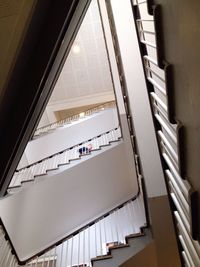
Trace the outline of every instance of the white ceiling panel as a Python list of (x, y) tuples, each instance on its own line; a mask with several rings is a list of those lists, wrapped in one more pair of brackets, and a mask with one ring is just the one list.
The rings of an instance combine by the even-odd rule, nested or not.
[(66, 97), (68, 101), (69, 100), (76, 97), (85, 96), (104, 92), (113, 91), (108, 62), (104, 39), (97, 2), (96, 0), (93, 0), (84, 19), (73, 45), (68, 57), (64, 65), (63, 69), (57, 82), (53, 93), (50, 99), (50, 105), (54, 102), (63, 101)]

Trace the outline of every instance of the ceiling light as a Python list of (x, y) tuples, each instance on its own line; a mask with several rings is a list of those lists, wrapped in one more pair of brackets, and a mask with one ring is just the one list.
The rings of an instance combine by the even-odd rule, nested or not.
[(85, 112), (81, 112), (79, 115), (79, 117), (84, 117), (85, 116)]
[(80, 47), (76, 44), (74, 45), (73, 45), (72, 49), (73, 53), (77, 54), (80, 53)]

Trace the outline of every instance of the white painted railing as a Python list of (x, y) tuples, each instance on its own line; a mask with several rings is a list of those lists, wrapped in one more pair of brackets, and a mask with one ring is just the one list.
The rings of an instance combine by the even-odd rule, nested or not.
[(175, 215), (178, 230), (180, 234), (179, 239), (183, 249), (182, 255), (186, 266), (191, 267), (200, 267), (200, 246), (197, 241), (193, 241), (191, 233), (191, 223), (190, 219), (191, 215), (190, 196), (191, 187), (188, 181), (182, 179), (180, 168), (180, 160), (178, 152), (179, 148), (178, 135), (178, 124), (171, 124), (169, 120), (169, 108), (170, 106), (166, 84), (166, 69), (162, 69), (158, 67), (157, 48), (155, 30), (154, 17), (148, 14), (146, 1), (138, 0), (132, 1), (133, 5), (137, 5), (140, 14), (140, 18), (136, 19), (137, 28), (140, 42), (145, 46), (146, 53), (143, 57), (144, 67), (147, 81), (150, 83), (154, 91), (149, 93), (153, 113), (160, 128), (157, 133), (161, 154), (167, 165), (165, 172), (171, 198), (176, 208)]
[(34, 138), (35, 137), (45, 134), (54, 130), (57, 128), (64, 126), (67, 124), (73, 123), (73, 122), (84, 118), (92, 115), (96, 113), (105, 109), (113, 107), (116, 105), (115, 102), (109, 102), (104, 104), (103, 104), (85, 111), (79, 114), (74, 115), (67, 118), (51, 124), (37, 129), (34, 134)]
[(5, 234), (1, 226), (0, 227), (0, 266), (2, 267), (6, 266), (5, 267), (9, 266), (10, 267), (18, 266), (16, 258), (12, 253), (10, 244), (9, 243), (5, 238)]
[[(90, 147), (91, 151), (99, 149), (103, 146), (107, 146), (108, 145), (112, 142), (119, 140), (122, 136), (120, 127), (117, 128), (99, 136), (94, 138), (81, 144), (66, 150), (62, 151), (62, 152), (44, 160), (40, 162), (27, 167), (15, 172), (15, 173), (11, 182), (9, 186), (8, 192), (11, 192), (13, 187), (17, 187), (21, 186), (21, 183), (24, 182), (33, 181), (37, 175), (38, 176), (43, 175), (47, 173), (47, 171), (57, 169), (60, 165), (64, 165), (70, 163), (71, 160), (79, 159), (82, 155), (89, 154), (89, 150), (88, 147)], [(84, 149), (88, 150), (82, 153), (81, 149), (82, 150), (86, 150)]]
[(190, 235), (188, 231), (185, 226), (180, 214), (180, 212), (176, 211), (174, 212), (177, 224), (177, 226), (179, 233), (179, 238), (185, 252), (185, 255), (187, 259), (186, 262), (187, 265), (189, 263), (188, 267), (199, 267), (200, 265), (200, 251), (198, 242), (193, 240)]
[[(141, 190), (139, 196), (135, 199), (127, 202), (86, 226), (59, 244), (49, 250), (39, 257), (37, 257), (29, 262), (27, 262), (25, 266), (37, 267), (42, 266), (68, 267), (79, 266), (92, 266), (91, 259), (101, 256), (106, 255), (109, 247), (126, 244), (126, 237), (136, 233), (140, 233), (141, 229), (140, 228), (146, 225), (145, 211), (143, 201), (143, 195)], [(0, 260), (0, 266), (18, 267), (18, 265), (14, 255), (12, 255), (9, 243), (5, 239), (3, 232), (1, 228), (0, 237)]]

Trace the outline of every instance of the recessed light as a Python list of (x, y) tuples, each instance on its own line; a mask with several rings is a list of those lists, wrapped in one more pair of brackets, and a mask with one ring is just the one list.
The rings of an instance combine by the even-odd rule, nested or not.
[(80, 49), (79, 45), (75, 44), (76, 45), (73, 45), (72, 49), (73, 53), (77, 54), (80, 53)]

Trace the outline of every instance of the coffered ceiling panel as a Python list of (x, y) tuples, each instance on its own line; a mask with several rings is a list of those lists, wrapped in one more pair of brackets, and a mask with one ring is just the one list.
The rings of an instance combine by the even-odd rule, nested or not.
[(49, 106), (50, 105), (56, 102), (57, 103), (61, 100), (63, 104), (63, 99), (68, 99), (68, 103), (71, 98), (82, 97), (110, 91), (112, 93), (113, 90), (108, 61), (105, 44), (97, 2), (96, 0), (93, 0), (84, 19), (65, 64), (56, 85), (53, 93), (49, 102)]

